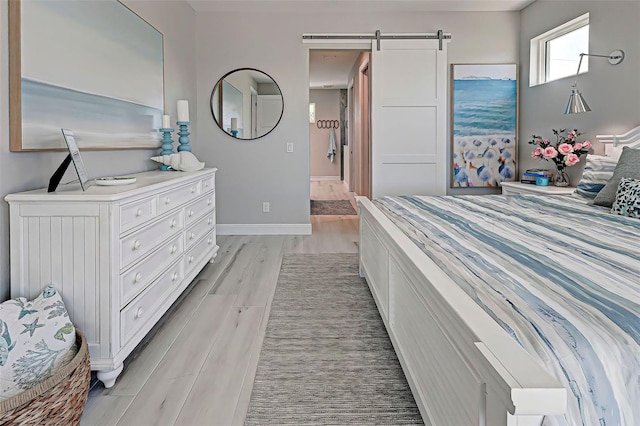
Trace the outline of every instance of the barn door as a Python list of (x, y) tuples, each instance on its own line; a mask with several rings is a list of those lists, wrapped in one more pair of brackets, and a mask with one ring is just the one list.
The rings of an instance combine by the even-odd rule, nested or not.
[(442, 42), (442, 50), (439, 49), (440, 40), (380, 40), (380, 51), (374, 39), (371, 56), (371, 67), (372, 181), (373, 197), (407, 194), (416, 195), (444, 195), (446, 191), (446, 153), (447, 147), (446, 126), (447, 61), (446, 42)]

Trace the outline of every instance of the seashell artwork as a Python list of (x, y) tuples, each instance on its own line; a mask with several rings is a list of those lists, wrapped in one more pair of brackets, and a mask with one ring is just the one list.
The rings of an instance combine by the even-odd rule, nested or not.
[(203, 169), (205, 165), (205, 163), (199, 161), (192, 152), (182, 151), (174, 154), (151, 157), (151, 160), (169, 166), (173, 169), (179, 171), (195, 171)]

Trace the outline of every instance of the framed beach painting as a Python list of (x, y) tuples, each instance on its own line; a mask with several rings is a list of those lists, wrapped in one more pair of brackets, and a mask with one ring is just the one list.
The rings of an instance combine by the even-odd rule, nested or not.
[(453, 64), (451, 72), (452, 79), (451, 94), (451, 121), (452, 125), (451, 138), (451, 187), (486, 188), (499, 186), (500, 181), (516, 181), (517, 163), (518, 97), (517, 64)]
[(13, 0), (8, 3), (9, 10), (10, 78), (10, 151), (41, 151), (66, 149), (60, 128), (73, 129), (79, 149), (157, 149), (160, 145), (160, 129), (164, 103), (163, 38), (161, 33), (117, 0), (93, 1), (25, 1)]

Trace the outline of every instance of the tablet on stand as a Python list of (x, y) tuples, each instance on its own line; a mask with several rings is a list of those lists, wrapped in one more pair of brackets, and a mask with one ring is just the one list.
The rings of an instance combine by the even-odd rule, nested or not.
[(48, 192), (54, 192), (58, 186), (70, 163), (73, 162), (79, 181), (83, 191), (87, 190), (88, 184), (87, 186), (88, 179), (85, 167), (81, 157), (79, 149), (75, 141), (74, 135), (72, 130), (62, 128), (62, 131), (69, 153), (65, 159), (53, 175), (50, 180), (48, 188)]

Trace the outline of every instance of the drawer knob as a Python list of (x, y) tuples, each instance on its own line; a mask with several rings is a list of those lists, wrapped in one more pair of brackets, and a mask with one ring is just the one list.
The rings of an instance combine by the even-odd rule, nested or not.
[(176, 219), (172, 219), (170, 223), (170, 227), (173, 228), (175, 228), (177, 224), (177, 223)]
[(210, 217), (209, 217), (207, 222), (209, 226), (210, 225), (211, 225), (213, 221), (214, 220)]
[(208, 243), (210, 246), (213, 242), (213, 239), (211, 238), (208, 239)]
[(190, 238), (192, 241), (195, 237), (195, 234), (196, 233), (192, 232), (190, 234)]
[(196, 191), (196, 187), (192, 187), (191, 189), (191, 193), (195, 193)]
[(190, 257), (189, 255), (188, 262), (191, 263), (194, 261), (194, 257), (192, 254)]
[(166, 197), (165, 199), (165, 203), (166, 205), (170, 204), (171, 200), (170, 201), (170, 197)]
[(137, 319), (141, 318), (144, 312), (141, 306), (136, 310), (135, 317)]
[(190, 210), (189, 213), (189, 217), (192, 217), (193, 216), (195, 212), (192, 210)]
[(178, 277), (178, 273), (176, 272), (175, 271), (172, 275), (172, 278), (171, 278), (173, 282), (177, 281)]
[(205, 187), (209, 187), (210, 186), (210, 182), (208, 181), (205, 182)]
[(142, 216), (143, 213), (142, 209), (138, 209), (136, 212), (136, 217), (138, 217)]
[(137, 283), (141, 281), (142, 279), (142, 275), (139, 271), (138, 274), (137, 272), (134, 278), (134, 283)]
[(208, 205), (211, 206), (213, 202), (213, 201), (210, 197), (208, 200)]
[(177, 250), (177, 246), (175, 244), (173, 245), (172, 245), (170, 253), (173, 254), (175, 254)]
[(141, 242), (139, 240), (135, 240), (134, 244), (133, 245), (133, 250), (138, 250), (141, 246)]

